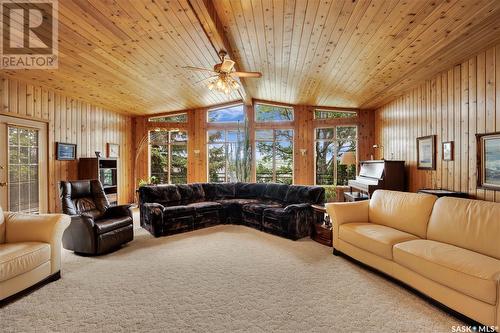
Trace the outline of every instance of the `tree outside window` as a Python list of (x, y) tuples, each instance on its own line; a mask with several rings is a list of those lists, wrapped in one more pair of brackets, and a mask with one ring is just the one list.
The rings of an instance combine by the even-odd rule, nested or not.
[(161, 131), (150, 131), (150, 175), (152, 183), (173, 184), (180, 184), (187, 183), (187, 133), (184, 131), (159, 130)]
[(293, 121), (294, 118), (293, 109), (292, 107), (288, 107), (272, 105), (264, 104), (255, 104), (254, 111), (255, 109), (255, 122), (272, 122), (289, 121)]
[(209, 182), (233, 182), (238, 181), (237, 168), (237, 160), (241, 154), (240, 148), (243, 137), (243, 133), (238, 130), (208, 130), (208, 138)]
[[(207, 121), (212, 128), (209, 127), (207, 134), (208, 168), (208, 182), (246, 182), (250, 181), (251, 159), (252, 155), (248, 129), (248, 124), (245, 110), (243, 105), (240, 104), (207, 111)], [(219, 124), (224, 124), (224, 129), (218, 129)]]
[(260, 183), (272, 182), (288, 184), (293, 184), (293, 130), (289, 129), (267, 129), (265, 130), (256, 130), (255, 135), (256, 157), (256, 180)]
[(356, 157), (357, 135), (357, 126), (338, 126), (329, 128), (316, 128), (315, 149), (316, 156), (315, 160), (316, 182), (317, 185), (347, 185), (348, 179), (354, 179), (356, 175), (356, 170), (357, 164)]

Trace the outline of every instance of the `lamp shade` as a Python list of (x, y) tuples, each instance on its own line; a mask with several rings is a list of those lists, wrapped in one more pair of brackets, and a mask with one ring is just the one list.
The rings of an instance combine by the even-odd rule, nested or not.
[(351, 151), (352, 152), (345, 152), (341, 157), (340, 164), (343, 165), (352, 165), (356, 164), (356, 153)]

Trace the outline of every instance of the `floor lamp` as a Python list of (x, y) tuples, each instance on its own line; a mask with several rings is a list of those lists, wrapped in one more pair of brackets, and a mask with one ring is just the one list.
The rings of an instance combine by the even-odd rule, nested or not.
[[(134, 169), (134, 194), (136, 193), (137, 189), (137, 165), (139, 157), (143, 149), (147, 144), (149, 141), (149, 131), (146, 131), (146, 134), (143, 135), (140, 140), (138, 144), (135, 152)], [(134, 195), (135, 199), (133, 200), (136, 201), (138, 196)]]

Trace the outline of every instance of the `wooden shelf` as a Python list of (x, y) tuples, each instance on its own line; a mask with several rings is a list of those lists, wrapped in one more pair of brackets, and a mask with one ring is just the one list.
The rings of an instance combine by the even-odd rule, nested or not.
[(80, 158), (78, 166), (79, 172), (79, 179), (99, 179), (103, 185), (106, 196), (111, 205), (118, 205), (118, 192), (119, 188), (118, 181), (118, 159), (104, 158), (90, 157), (92, 158)]

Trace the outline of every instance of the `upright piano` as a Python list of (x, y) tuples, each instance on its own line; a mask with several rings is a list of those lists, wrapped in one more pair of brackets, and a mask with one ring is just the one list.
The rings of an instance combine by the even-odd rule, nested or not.
[(405, 183), (405, 161), (387, 160), (369, 160), (360, 162), (360, 171), (358, 176), (353, 180), (348, 180), (348, 186), (350, 187), (350, 191), (356, 190), (361, 193), (367, 193), (369, 198), (376, 189), (383, 189), (399, 191), (405, 191), (406, 186)]

